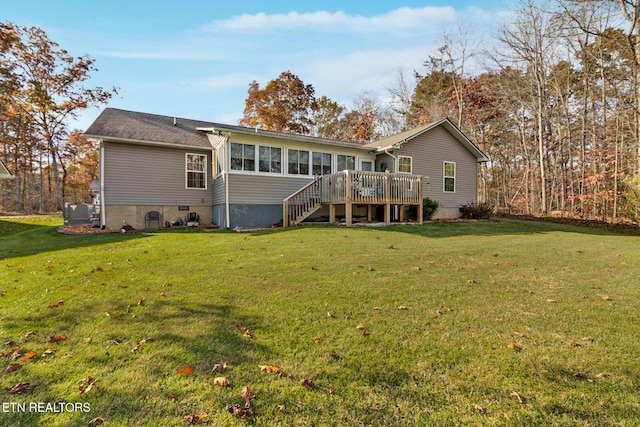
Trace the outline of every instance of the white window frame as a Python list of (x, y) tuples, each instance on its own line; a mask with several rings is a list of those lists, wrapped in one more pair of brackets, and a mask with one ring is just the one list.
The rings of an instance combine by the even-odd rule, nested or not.
[[(282, 155), (284, 150), (280, 147), (276, 146), (260, 145), (256, 145), (257, 163), (257, 167), (256, 172), (263, 174), (272, 174), (281, 175), (283, 170), (282, 165), (283, 167)], [(280, 151), (280, 172), (268, 171), (260, 171), (260, 164), (261, 160), (260, 155), (260, 148), (269, 148), (270, 157), (269, 160), (269, 168), (273, 170), (273, 163), (274, 161), (272, 157), (272, 151), (275, 149)]]
[[(356, 166), (356, 156), (348, 154), (337, 154), (336, 157), (336, 170), (339, 171), (345, 170), (349, 170), (348, 164), (347, 163), (347, 159), (352, 157), (353, 161), (353, 170), (355, 170)], [(344, 158), (345, 167), (344, 168), (340, 168), (339, 163), (339, 159), (340, 157)]]
[(363, 171), (364, 171), (364, 164), (366, 163), (370, 165), (370, 170), (368, 171), (375, 171), (375, 165), (373, 160), (365, 159), (361, 159), (360, 162), (360, 170)]
[[(314, 151), (310, 153), (311, 167), (310, 171), (312, 175), (316, 175), (313, 170), (315, 165), (314, 162), (314, 155), (319, 154), (321, 162), (319, 165), (322, 171), (319, 175), (331, 174), (333, 170), (332, 164), (333, 158), (333, 153), (317, 151)], [(330, 156), (328, 164), (325, 164), (323, 157), (326, 155)], [(328, 166), (329, 170), (329, 173), (324, 173), (324, 169)]]
[[(412, 157), (410, 156), (405, 156), (399, 155), (397, 159), (397, 172), (400, 173), (408, 174), (412, 174)], [(400, 170), (401, 166), (401, 160), (404, 159), (409, 159), (409, 171), (402, 171)]]
[[(206, 190), (208, 187), (208, 178), (207, 155), (199, 153), (185, 153), (185, 188), (191, 190)], [(203, 174), (204, 187), (199, 187), (189, 186), (189, 174), (192, 173)], [(190, 169), (190, 156), (196, 156), (202, 158), (202, 164), (203, 170)]]
[[(443, 192), (446, 193), (455, 193), (456, 191), (457, 182), (456, 184), (457, 167), (456, 162), (450, 161), (443, 161)], [(453, 164), (453, 175), (447, 175), (446, 172), (446, 165), (448, 164)], [(446, 183), (447, 179), (453, 179), (453, 190), (447, 190), (446, 187)]]
[[(312, 157), (313, 151), (309, 150), (294, 148), (288, 148), (286, 154), (286, 171), (287, 175), (292, 176), (306, 177), (311, 176), (312, 168)], [(307, 166), (308, 172), (307, 174), (297, 173), (289, 173), (289, 155), (291, 151), (298, 151), (298, 171), (300, 165), (305, 163), (300, 163), (299, 158), (299, 153), (304, 152), (308, 153), (308, 160), (306, 164)]]
[[(231, 142), (229, 146), (229, 166), (230, 172), (256, 172), (257, 160), (256, 154), (257, 156), (256, 144), (252, 144), (237, 142)], [(233, 145), (238, 145), (242, 146), (242, 158), (241, 156), (242, 165), (240, 169), (234, 169), (233, 164)], [(247, 150), (246, 147), (253, 147), (253, 152), (254, 156), (253, 159), (247, 159), (245, 155), (246, 152), (251, 152), (251, 149)], [(245, 162), (248, 160), (253, 160), (253, 169), (245, 169)]]

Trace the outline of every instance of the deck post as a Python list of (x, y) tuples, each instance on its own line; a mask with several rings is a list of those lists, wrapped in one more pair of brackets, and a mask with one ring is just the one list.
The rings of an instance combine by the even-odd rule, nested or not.
[(352, 224), (352, 203), (346, 203), (345, 206), (345, 216), (346, 226), (351, 226)]
[(331, 224), (335, 223), (336, 221), (336, 205), (332, 203), (329, 206), (330, 215), (329, 216), (329, 220)]
[(385, 217), (384, 219), (387, 226), (391, 223), (391, 183), (390, 174), (389, 170), (386, 170), (385, 177)]
[(288, 206), (288, 202), (285, 200), (283, 204), (283, 228), (285, 228), (289, 226), (289, 221)]
[(346, 193), (345, 208), (345, 220), (346, 226), (352, 226), (352, 204), (354, 188), (354, 183), (351, 182), (353, 176), (351, 175), (349, 170), (345, 170)]
[(372, 207), (374, 207), (370, 204), (368, 204), (367, 207), (367, 221), (370, 222), (372, 221)]
[(418, 192), (419, 198), (418, 212), (419, 224), (423, 224), (424, 221), (423, 216), (423, 200), (424, 196), (423, 195), (423, 176), (420, 176), (419, 181), (419, 194)]

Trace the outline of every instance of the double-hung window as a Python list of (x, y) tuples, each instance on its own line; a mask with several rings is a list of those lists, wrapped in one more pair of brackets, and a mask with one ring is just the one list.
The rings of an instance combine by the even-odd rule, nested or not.
[(331, 173), (331, 159), (332, 155), (330, 153), (312, 152), (312, 175), (323, 175)]
[(349, 170), (354, 170), (355, 168), (355, 156), (345, 155), (337, 155), (337, 169), (338, 171)]
[(259, 172), (281, 173), (281, 148), (265, 146), (259, 146)]
[(250, 171), (255, 171), (255, 145), (236, 143), (231, 143), (231, 170)]
[(288, 149), (288, 173), (294, 175), (309, 175), (309, 152), (307, 151), (292, 149)]
[(400, 173), (404, 173), (411, 174), (412, 172), (412, 157), (404, 156), (398, 156), (398, 172)]
[(443, 164), (443, 192), (455, 192), (456, 167), (456, 162), (449, 162), (445, 161)]
[(202, 154), (196, 154), (186, 153), (186, 188), (191, 189), (207, 189), (207, 156)]

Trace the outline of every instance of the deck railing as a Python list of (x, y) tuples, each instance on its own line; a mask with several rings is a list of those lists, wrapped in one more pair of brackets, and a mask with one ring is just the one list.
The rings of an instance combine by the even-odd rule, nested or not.
[(413, 175), (393, 174), (386, 172), (371, 172), (347, 170), (340, 172), (323, 176), (321, 182), (321, 203), (338, 204), (342, 203), (365, 204), (420, 204), (422, 197), (422, 177)]
[(321, 203), (321, 178), (317, 178), (284, 200), (283, 209), (283, 226), (286, 227), (296, 224), (319, 207)]

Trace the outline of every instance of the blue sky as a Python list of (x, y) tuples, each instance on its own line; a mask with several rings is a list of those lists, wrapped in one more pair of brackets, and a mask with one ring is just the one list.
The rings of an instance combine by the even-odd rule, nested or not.
[[(119, 93), (108, 103), (111, 107), (233, 124), (241, 117), (249, 83), (256, 79), (262, 86), (288, 69), (315, 88), (317, 96), (323, 95), (348, 106), (362, 93), (384, 101), (388, 90), (397, 80), (400, 69), (410, 78), (415, 71), (423, 72), (422, 63), (436, 52), (445, 31), (455, 36), (461, 24), (466, 28), (473, 43), (483, 44), (496, 31), (506, 10), (512, 7), (514, 0), (339, 1), (164, 1), (111, 0), (103, 1), (0, 0), (2, 20), (25, 26), (37, 26), (46, 31), (51, 39), (75, 56), (87, 54), (96, 60), (97, 70), (87, 86), (119, 87)], [(70, 128), (85, 129), (101, 111), (95, 108), (86, 111)]]

